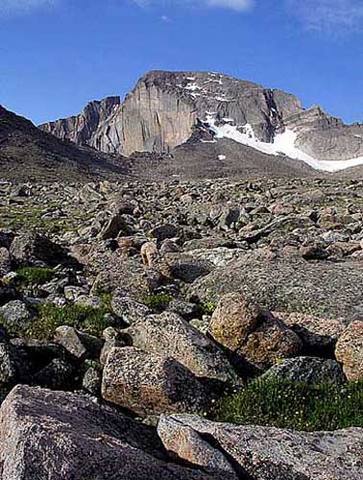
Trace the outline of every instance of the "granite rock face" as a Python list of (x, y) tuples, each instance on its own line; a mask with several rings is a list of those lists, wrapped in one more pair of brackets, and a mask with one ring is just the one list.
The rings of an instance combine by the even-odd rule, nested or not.
[(237, 125), (251, 125), (257, 138), (267, 142), (272, 140), (275, 130), (282, 127), (282, 120), (293, 114), (302, 112), (301, 104), (297, 98), (281, 91), (268, 89), (248, 81), (242, 81), (226, 75), (203, 72), (174, 72), (152, 71), (141, 78), (132, 92), (126, 96), (125, 101), (119, 105), (115, 102), (106, 121), (97, 122), (98, 117), (104, 117), (97, 112), (103, 107), (102, 113), (106, 112), (103, 102), (110, 101), (92, 102), (80, 116), (45, 124), (41, 128), (61, 138), (66, 138), (82, 145), (87, 144), (106, 152), (121, 153), (128, 155), (134, 152), (143, 151), (167, 152), (191, 138), (196, 128), (201, 127), (207, 119), (207, 112), (215, 112), (220, 121), (232, 117)]
[(284, 132), (286, 128), (293, 130), (297, 135), (295, 145), (301, 150), (319, 160), (345, 160), (363, 156), (363, 127), (359, 125), (345, 126), (342, 121), (328, 115), (319, 106), (305, 110), (296, 96), (279, 90), (269, 89), (251, 82), (237, 79), (227, 75), (209, 72), (179, 72), (151, 71), (140, 79), (130, 94), (121, 102), (119, 97), (112, 97), (90, 103), (79, 116), (64, 119), (42, 125), (42, 129), (62, 139), (68, 139), (80, 145), (88, 145), (107, 153), (117, 153), (129, 156), (135, 152), (169, 152), (188, 141), (215, 142), (210, 120), (212, 116), (217, 125), (231, 125), (240, 132), (249, 134), (259, 141), (273, 143), (277, 134)]
[(304, 152), (319, 160), (346, 160), (363, 156), (363, 125), (356, 124), (348, 126), (343, 124), (341, 120), (333, 117), (324, 112), (320, 107), (316, 106), (291, 116), (285, 120), (285, 127), (292, 129), (297, 133), (296, 145)]
[(152, 478), (167, 479), (189, 479), (200, 480), (217, 479), (222, 477), (207, 474), (199, 470), (184, 467), (168, 462), (160, 441), (152, 429), (142, 425), (108, 407), (103, 407), (85, 397), (63, 392), (52, 392), (48, 390), (19, 386), (11, 392), (2, 406), (0, 416), (0, 478), (4, 480), (44, 479), (65, 480), (86, 480), (137, 479), (144, 480)]
[(99, 101), (93, 101), (88, 104), (80, 115), (71, 117), (47, 124), (47, 128), (43, 128), (61, 139), (67, 139), (81, 145), (88, 145), (102, 151), (109, 152), (107, 141), (102, 139), (99, 133), (101, 130), (107, 139), (107, 134), (103, 130), (104, 124), (121, 103), (120, 97), (109, 97)]
[[(257, 426), (240, 426), (211, 422), (189, 415), (175, 415), (168, 417), (162, 417), (158, 426), (158, 433), (168, 451), (187, 461), (205, 468), (214, 468), (218, 464), (220, 473), (224, 472), (227, 479), (231, 478), (231, 469), (240, 478), (259, 480), (344, 480), (348, 478), (352, 480), (360, 480), (363, 466), (363, 442), (362, 429), (354, 428), (332, 432), (307, 433)], [(225, 457), (221, 461), (220, 456)]]

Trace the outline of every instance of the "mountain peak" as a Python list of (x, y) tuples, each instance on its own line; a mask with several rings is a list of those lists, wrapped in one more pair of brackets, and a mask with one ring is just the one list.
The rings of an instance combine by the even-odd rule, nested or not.
[[(249, 81), (241, 80), (225, 74), (213, 72), (152, 70), (143, 75), (122, 103), (118, 97), (110, 97), (101, 101), (91, 102), (80, 115), (40, 126), (45, 130), (63, 139), (68, 139), (80, 145), (88, 145), (107, 153), (116, 153), (128, 156), (135, 152), (147, 152), (166, 153), (192, 139), (206, 140), (215, 139), (229, 131), (226, 137), (265, 152), (292, 154), (316, 167), (316, 162), (349, 160), (363, 157), (363, 145), (358, 127), (345, 127), (341, 120), (326, 114), (319, 105), (304, 110), (299, 99), (293, 95), (277, 89), (270, 89)], [(216, 132), (216, 128), (226, 123), (230, 126)], [(283, 143), (280, 135), (287, 131)], [(280, 150), (272, 148), (278, 143)]]

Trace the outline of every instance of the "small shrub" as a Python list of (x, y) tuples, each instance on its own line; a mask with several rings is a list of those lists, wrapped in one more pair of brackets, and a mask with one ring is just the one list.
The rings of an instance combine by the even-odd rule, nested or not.
[(349, 383), (345, 385), (328, 384), (320, 385), (315, 385), (272, 379), (252, 382), (238, 393), (224, 398), (219, 402), (214, 417), (219, 421), (241, 424), (252, 424), (308, 431), (325, 430), (333, 430), (355, 426), (363, 428), (363, 381)]
[(157, 311), (157, 312), (165, 310), (173, 299), (174, 298), (170, 295), (166, 294), (157, 294), (153, 295), (150, 295), (143, 298), (143, 303), (151, 309)]
[(25, 267), (17, 270), (18, 279), (20, 283), (27, 286), (30, 285), (41, 285), (46, 283), (50, 281), (54, 277), (54, 273), (53, 269), (48, 268), (34, 267)]

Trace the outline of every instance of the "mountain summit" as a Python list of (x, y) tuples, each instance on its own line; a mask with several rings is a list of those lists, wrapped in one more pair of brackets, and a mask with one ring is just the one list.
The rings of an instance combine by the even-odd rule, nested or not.
[(90, 103), (79, 116), (44, 124), (40, 128), (62, 139), (71, 140), (79, 145), (87, 145), (106, 153), (116, 153), (128, 156), (135, 152), (147, 152), (166, 153), (187, 142), (216, 142), (220, 139), (226, 138), (269, 155), (281, 155), (303, 161), (318, 170), (335, 171), (363, 164), (363, 126), (358, 124), (347, 126), (342, 121), (327, 114), (318, 105), (305, 110), (299, 99), (293, 95), (276, 89), (269, 89), (251, 82), (237, 79), (223, 74), (208, 72), (177, 72), (151, 71), (142, 77), (122, 103), (118, 96)]

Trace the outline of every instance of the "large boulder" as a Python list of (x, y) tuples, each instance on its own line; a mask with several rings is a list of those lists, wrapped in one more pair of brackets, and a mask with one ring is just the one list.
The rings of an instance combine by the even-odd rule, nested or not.
[(355, 321), (350, 324), (340, 337), (337, 343), (335, 352), (337, 360), (342, 363), (344, 372), (350, 381), (360, 380), (363, 379), (363, 321)]
[(183, 460), (200, 466), (207, 470), (219, 468), (219, 472), (225, 472), (225, 478), (230, 478), (231, 470), (235, 472), (238, 478), (244, 478), (254, 480), (347, 480), (361, 480), (363, 468), (363, 429), (353, 428), (332, 432), (305, 433), (267, 427), (253, 426), (239, 426), (208, 421), (191, 415), (162, 416), (158, 426), (158, 433), (168, 451)]
[(103, 373), (102, 384), (102, 395), (104, 399), (143, 416), (150, 414), (159, 414), (165, 412), (196, 412), (205, 409), (207, 397), (205, 389), (195, 376), (186, 368), (175, 360), (169, 357), (150, 353), (131, 347), (113, 348), (108, 355)]
[(341, 365), (334, 360), (311, 357), (297, 357), (295, 358), (286, 359), (279, 363), (271, 367), (261, 378), (264, 378), (294, 381), (306, 383), (320, 384), (333, 383), (342, 383), (346, 382), (346, 378), (342, 369)]
[(285, 258), (281, 256), (269, 257), (268, 253), (264, 254), (258, 250), (244, 255), (241, 259), (222, 268), (217, 268), (207, 275), (198, 279), (189, 288), (189, 293), (203, 301), (217, 301), (225, 294), (241, 291), (249, 298), (269, 311), (277, 311), (294, 312), (312, 315), (317, 317), (341, 319), (342, 323), (346, 325), (357, 317), (357, 306), (363, 305), (362, 270), (359, 262), (347, 261), (339, 263), (325, 262), (309, 262), (297, 257)]
[(212, 336), (221, 344), (230, 350), (237, 351), (247, 339), (249, 334), (256, 329), (263, 313), (259, 306), (242, 295), (238, 293), (231, 293), (222, 297), (213, 313), (209, 329)]
[(339, 337), (345, 329), (342, 319), (332, 319), (319, 317), (311, 315), (293, 312), (292, 313), (284, 312), (272, 312), (276, 317), (280, 319), (288, 326), (299, 335), (304, 344), (305, 350), (312, 352), (332, 352)]
[(209, 274), (215, 267), (210, 261), (204, 258), (195, 258), (187, 252), (187, 254), (183, 253), (170, 253), (165, 255), (165, 259), (167, 263), (169, 272), (172, 277), (180, 280), (186, 283), (192, 283), (199, 278)]
[(142, 320), (136, 323), (125, 332), (130, 336), (134, 346), (153, 353), (165, 355), (175, 359), (186, 367), (197, 376), (220, 382), (234, 383), (236, 379), (234, 372), (227, 358), (223, 352), (215, 343), (193, 327), (190, 324), (177, 314), (172, 312), (165, 312), (161, 314), (149, 316)]
[(17, 386), (9, 395), (0, 409), (0, 452), (1, 478), (5, 480), (45, 479), (64, 480), (112, 480), (116, 479), (131, 480), (147, 480), (151, 478), (181, 480), (215, 480), (223, 478), (207, 474), (199, 470), (176, 465), (167, 460), (157, 436), (152, 429), (134, 421), (106, 406), (102, 406), (83, 396), (23, 386)]
[(10, 248), (10, 253), (13, 260), (19, 265), (32, 265), (45, 264), (53, 266), (64, 263), (73, 263), (74, 261), (68, 256), (68, 252), (61, 246), (57, 244), (44, 235), (29, 232), (27, 233), (23, 233), (16, 237), (13, 241)]
[(280, 321), (267, 312), (263, 312), (258, 306), (239, 293), (223, 295), (213, 314), (209, 329), (210, 334), (218, 343), (239, 356), (255, 367), (263, 369), (268, 368), (281, 359), (297, 355), (301, 349), (301, 341), (297, 335)]

